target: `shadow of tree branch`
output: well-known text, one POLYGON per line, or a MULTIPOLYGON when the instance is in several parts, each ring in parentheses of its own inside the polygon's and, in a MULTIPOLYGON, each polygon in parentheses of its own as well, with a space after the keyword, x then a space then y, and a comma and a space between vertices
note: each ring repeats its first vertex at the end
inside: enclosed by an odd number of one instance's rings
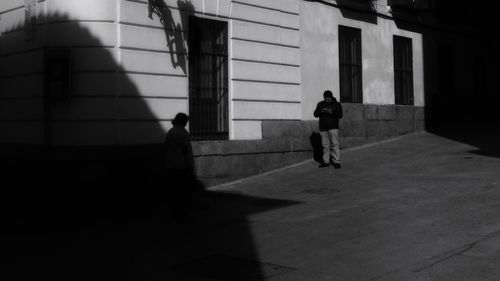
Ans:
POLYGON ((159 19, 163 27, 167 41, 167 46, 169 51, 171 62, 174 67, 180 67, 186 75, 187 74, 186 59, 188 47, 188 40, 186 40, 186 33, 188 25, 188 19, 190 15, 194 14, 194 7, 190 0, 183 1, 179 0, 177 3, 181 18, 180 22, 176 23, 173 17, 171 9, 163 0, 149 0, 148 5, 148 16, 152 19, 155 14, 159 19))

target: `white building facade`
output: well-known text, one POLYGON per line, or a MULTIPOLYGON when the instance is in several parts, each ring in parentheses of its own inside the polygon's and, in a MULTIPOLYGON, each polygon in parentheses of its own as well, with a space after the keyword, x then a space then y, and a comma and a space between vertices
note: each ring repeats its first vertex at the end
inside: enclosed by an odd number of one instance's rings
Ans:
POLYGON ((343 148, 424 130, 424 78, 422 37, 421 33, 398 27, 391 15, 390 6, 385 0, 367 1, 237 0, 4 0, 0 4, 0 141, 5 144, 18 144, 64 146, 119 146, 160 144, 176 112, 189 113, 199 176, 212 184, 275 168, 311 157, 311 135, 318 130, 312 113, 324 90, 331 90, 344 107, 344 116, 341 126, 343 148))

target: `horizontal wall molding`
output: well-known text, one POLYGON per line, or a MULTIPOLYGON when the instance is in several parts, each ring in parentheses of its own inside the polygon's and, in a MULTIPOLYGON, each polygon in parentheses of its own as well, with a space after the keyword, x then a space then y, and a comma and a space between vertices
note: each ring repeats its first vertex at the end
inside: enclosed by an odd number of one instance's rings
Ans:
POLYGON ((113 99, 117 97, 116 95, 102 94, 103 95, 95 94, 74 94, 76 95, 71 95, 69 98, 69 100, 78 99, 113 99))
MULTIPOLYGON (((176 32, 176 31, 177 30, 169 29, 165 29, 164 27, 160 26, 151 25, 145 24, 132 23, 132 22, 119 21, 118 23, 121 25, 131 26, 138 27, 154 29, 161 30, 173 31, 176 32)), ((185 31, 177 31, 178 32, 184 32, 185 34, 185 31)))
MULTIPOLYGON (((11 12, 22 9, 26 8, 25 7, 23 4, 22 6, 18 6, 4 11, 0 11, 0 15, 1 15, 11 12)), ((6 0, 2 0, 4 1, 6 0)))
POLYGON ((71 49, 112 49, 116 47, 113 45, 72 45, 68 46, 54 45, 47 45, 46 47, 50 48, 51 47, 67 47, 71 49))
MULTIPOLYGON (((77 94, 69 96, 69 100, 82 99, 116 99, 114 98, 121 99, 151 99, 172 100, 187 100, 187 97, 177 96, 159 96, 137 95, 110 95, 88 94, 77 94)), ((5 101, 36 100, 45 98, 43 95, 38 95, 36 96, 23 96, 19 97, 13 96, 0 96, 0 101, 5 101)))
POLYGON ((52 25, 58 24, 75 23, 107 23, 114 24, 115 22, 115 20, 51 20, 47 21, 47 24, 52 25))
POLYGON ((120 46, 119 49, 126 50, 136 51, 145 52, 159 53, 170 54, 174 54, 183 55, 187 56, 189 54, 186 52, 174 52, 166 50, 150 49, 146 48, 128 47, 120 46))
POLYGON ((273 84, 290 85, 295 85, 297 86, 301 85, 298 81, 297 83, 293 82, 288 82, 274 81, 256 80, 249 79, 233 78, 232 81, 244 82, 255 83, 266 83, 273 84))
MULTIPOLYGON (((50 24, 51 25, 63 24, 68 23, 103 23, 115 24, 115 20, 56 20, 48 22, 43 17, 39 22, 37 18, 37 22, 38 21, 36 25, 37 29, 42 28, 50 24)), ((2 36, 7 35, 18 32, 25 32, 24 29, 24 24, 20 24, 22 25, 17 25, 12 28, 14 29, 7 30, 3 32, 2 31, 2 36)))
POLYGON ((103 118, 99 119, 51 119, 47 122, 52 123, 92 123, 111 122, 115 122, 119 120, 117 119, 106 118, 102 119, 103 118))
POLYGON ((161 73, 149 72, 131 71, 121 70, 123 71, 119 71, 119 73, 130 74, 148 75, 155 76, 163 76, 174 77, 178 77, 187 78, 187 75, 185 74, 177 74, 161 73))
POLYGON ((232 99, 232 101, 243 102, 254 102, 271 103, 286 103, 299 104, 302 102, 300 101, 296 101, 278 100, 267 100, 249 99, 244 99, 234 98, 236 99, 232 99))
MULTIPOLYGON (((286 11, 274 8, 268 7, 263 6, 249 3, 241 2, 242 1, 237 1, 233 0, 232 3, 248 6, 264 9, 269 10, 276 11, 288 14, 293 15, 299 16, 300 14, 298 13, 286 11)), ((273 0, 269 0, 271 1, 273 0)))
POLYGON ((75 69, 73 72, 73 74, 109 74, 116 73, 116 70, 101 70, 83 69, 75 69))
POLYGON ((8 53, 0 53, 0 57, 6 57, 10 56, 21 55, 39 51, 43 51, 48 48, 60 48, 81 49, 112 49, 116 47, 113 45, 70 45, 66 46, 58 45, 46 45, 42 47, 36 47, 18 51, 16 51, 8 53))
MULTIPOLYGON (((196 11, 190 11, 191 14, 194 15, 211 16, 223 19, 229 19, 229 17, 215 14, 211 13, 204 13, 196 11)), ((147 5, 147 1, 135 0, 125 0, 123 1, 134 3, 142 4, 147 5)), ((182 11, 186 11, 186 9, 180 9, 177 7, 166 5, 166 8, 173 10, 176 10, 182 12, 182 11)), ((164 29, 162 28, 164 27, 157 26, 151 26, 151 27, 164 29)), ((132 24, 134 23, 130 23, 128 24, 132 24)), ((149 26, 151 25, 146 25, 149 26)))
POLYGON ((154 99, 179 100, 185 100, 189 99, 187 97, 177 96, 157 96, 139 95, 120 95, 116 97, 118 98, 129 99, 154 99))
POLYGON ((44 47, 33 47, 35 48, 24 49, 26 50, 15 51, 8 53, 0 53, 0 57, 5 57, 19 55, 26 54, 39 51, 43 51, 44 49, 44 47))
MULTIPOLYGON (((20 27, 16 26, 12 29, 8 30, 2 32, 1 36, 4 36, 19 32, 24 32, 24 27, 20 27)), ((37 28, 39 27, 38 25, 37 28)))
POLYGON ((3 75, 0 75, 0 79, 5 79, 19 77, 33 76, 38 75, 44 75, 44 72, 40 72, 40 71, 38 72, 33 72, 19 73, 3 75))
POLYGON ((132 123, 149 122, 169 122, 173 120, 172 118, 165 118, 161 119, 160 118, 156 119, 120 119, 116 121, 119 121, 121 123, 132 123))
POLYGON ((143 4, 147 4, 147 1, 141 0, 123 0, 126 2, 130 2, 143 4))
POLYGON ((300 49, 300 46, 289 45, 276 43, 264 41, 249 39, 234 37, 229 38, 232 40, 244 41, 245 42, 257 43, 261 44, 278 46, 283 47, 289 48, 300 49))
POLYGON ((264 64, 279 65, 283 66, 296 67, 300 67, 300 65, 294 64, 290 64, 274 62, 267 61, 255 60, 245 59, 235 58, 230 59, 234 61, 248 62, 264 64))
MULTIPOLYGON (((291 27, 268 23, 256 21, 249 20, 240 18, 230 17, 223 16, 209 13, 203 13, 195 11, 193 15, 211 16, 223 19, 227 19, 240 21, 258 24, 263 25, 278 27, 282 28, 296 31, 300 31, 300 28, 291 27)), ((299 14, 284 11, 272 8, 269 8, 257 5, 249 4, 237 1, 233 1, 233 3, 267 9, 277 11, 294 15, 298 15, 299 14)), ((126 0, 124 1, 143 4, 147 5, 147 1, 135 0, 126 0)), ((163 27, 147 25, 143 25, 141 26, 160 29, 164 29, 163 27)), ((168 6, 166 7, 173 10, 184 11, 177 7, 168 6)), ((131 25, 135 25, 137 24, 131 23, 126 23, 131 25)), ((120 21, 119 23, 123 24, 124 22, 120 21)), ((142 25, 137 25, 140 26, 142 25)))
POLYGON ((286 26, 275 24, 268 23, 256 21, 246 19, 236 18, 229 18, 232 20, 240 21, 245 22, 257 24, 262 25, 277 27, 284 29, 286 29, 296 31, 300 31, 300 28, 298 28, 286 26))
POLYGON ((127 119, 121 118, 123 119, 52 119, 51 118, 50 123, 97 123, 106 122, 111 123, 115 122, 116 123, 120 122, 118 123, 147 122, 165 122, 174 120, 172 119, 152 119, 154 118, 148 119, 127 119))
POLYGON ((13 101, 30 100, 37 100, 42 99, 45 97, 42 95, 38 95, 34 96, 23 96, 19 97, 13 96, 0 96, 0 101, 13 101))
POLYGON ((301 119, 270 119, 252 118, 234 118, 231 120, 236 121, 301 121, 301 119))

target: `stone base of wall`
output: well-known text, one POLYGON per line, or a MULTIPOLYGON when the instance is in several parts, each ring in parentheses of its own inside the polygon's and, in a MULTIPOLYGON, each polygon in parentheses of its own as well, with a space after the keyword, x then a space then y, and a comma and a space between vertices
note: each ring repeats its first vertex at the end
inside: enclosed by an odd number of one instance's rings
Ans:
POLYGON ((355 146, 376 142, 406 134, 425 130, 425 113, 423 107, 409 106, 348 104, 343 104, 343 109, 344 117, 341 121, 341 146, 345 148, 355 146))
MULTIPOLYGON (((309 121, 262 121, 262 140, 240 141, 197 142, 193 143, 198 175, 209 186, 267 171, 285 166, 314 157, 313 143, 314 133, 318 133, 318 127, 317 120, 309 121)), ((349 104, 343 104, 344 117, 340 122, 341 148, 353 147, 384 140, 406 134, 425 130, 424 108, 411 106, 377 105, 349 104)))
MULTIPOLYGON (((68 196, 80 196, 85 193, 91 196, 108 196, 113 200, 141 196, 151 189, 160 189, 168 185, 168 179, 163 178, 162 167, 163 146, 159 144, 113 147, 60 147, 51 149, 27 147, 4 147, 0 151, 3 160, 2 169, 7 178, 3 180, 10 183, 2 185, 2 192, 15 192, 34 191, 39 194, 45 194, 47 190, 51 192, 69 194, 68 196)), ((207 187, 271 170, 309 159, 321 159, 321 142, 318 138, 318 127, 317 120, 309 121, 263 121, 262 126, 263 140, 242 140, 193 142, 197 174, 207 187)), ((343 104, 344 117, 341 121, 341 148, 354 147, 424 130, 424 111, 422 107, 406 106, 387 106, 352 104, 343 104)))
POLYGON ((193 148, 197 173, 200 179, 210 186, 286 166, 308 159, 312 158, 312 147, 309 139, 312 133, 317 126, 316 122, 288 121, 264 121, 262 125, 263 140, 245 140, 223 141, 193 142, 193 148))

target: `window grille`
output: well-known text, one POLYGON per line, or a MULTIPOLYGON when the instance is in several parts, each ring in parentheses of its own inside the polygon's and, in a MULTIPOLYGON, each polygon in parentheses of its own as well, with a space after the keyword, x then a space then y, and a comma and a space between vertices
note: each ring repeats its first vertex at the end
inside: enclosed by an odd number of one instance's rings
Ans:
POLYGON ((190 17, 189 22, 189 95, 190 134, 193 140, 217 140, 228 139, 228 30, 226 22, 194 17, 190 17))
POLYGON ((340 101, 350 103, 363 103, 362 82, 362 65, 361 42, 361 31, 360 29, 343 26, 339 26, 339 60, 340 72, 339 70, 340 78, 340 101))
POLYGON ((413 105, 414 101, 413 84, 413 71, 412 48, 412 39, 394 35, 393 39, 394 59, 394 71, 395 93, 395 103, 401 105, 413 105))

